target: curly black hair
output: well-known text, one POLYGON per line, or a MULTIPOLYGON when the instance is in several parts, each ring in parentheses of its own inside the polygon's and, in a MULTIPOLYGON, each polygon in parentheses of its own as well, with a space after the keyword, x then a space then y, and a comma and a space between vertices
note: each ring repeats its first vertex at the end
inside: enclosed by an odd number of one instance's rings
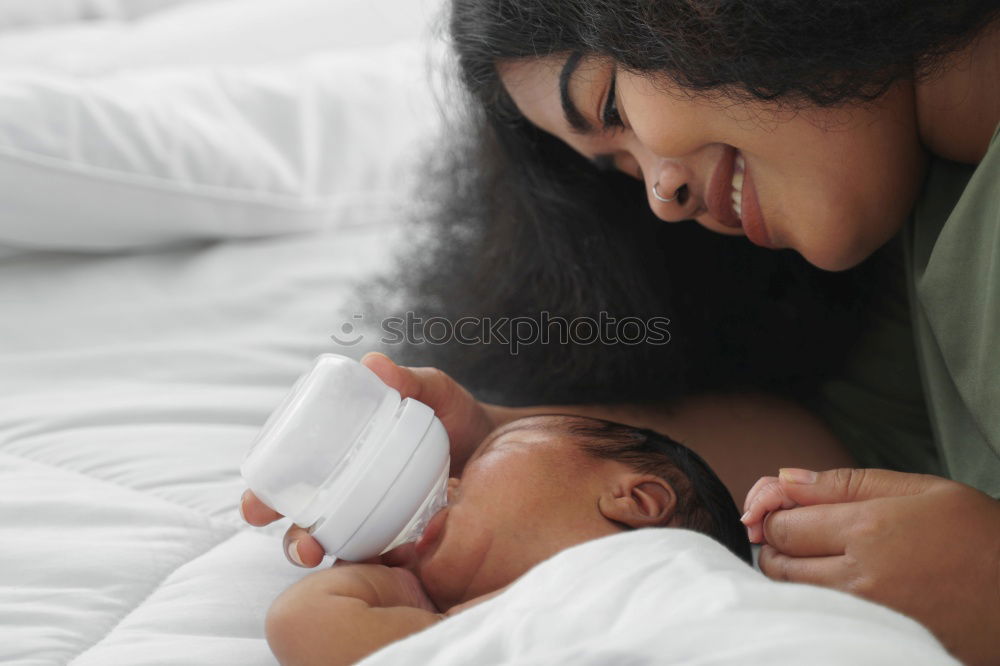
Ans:
POLYGON ((965 46, 998 17, 1000 5, 996 0, 843 0, 820 2, 789 0, 452 0, 450 30, 466 86, 487 109, 505 107, 495 69, 498 60, 577 52, 609 57, 629 71, 664 73, 688 92, 721 93, 729 99, 779 100, 786 105, 807 104, 825 106, 876 99, 899 79, 917 79, 933 74, 943 57, 965 46))

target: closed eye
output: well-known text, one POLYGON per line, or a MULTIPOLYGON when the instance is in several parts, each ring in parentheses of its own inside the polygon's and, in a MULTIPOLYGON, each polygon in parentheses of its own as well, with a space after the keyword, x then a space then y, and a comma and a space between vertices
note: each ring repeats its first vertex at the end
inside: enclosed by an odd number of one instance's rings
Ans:
POLYGON ((616 91, 616 80, 617 76, 616 72, 612 72, 607 96, 602 113, 602 125, 605 130, 609 130, 617 128, 624 128, 624 124, 620 115, 617 104, 616 91))

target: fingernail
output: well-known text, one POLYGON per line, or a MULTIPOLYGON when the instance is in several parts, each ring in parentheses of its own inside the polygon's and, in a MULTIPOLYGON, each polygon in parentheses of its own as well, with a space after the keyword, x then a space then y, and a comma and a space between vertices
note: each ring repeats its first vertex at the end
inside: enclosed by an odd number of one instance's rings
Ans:
POLYGON ((741 516, 740 520, 742 523, 746 523, 749 518, 751 514, 752 513, 748 510, 741 516))
POLYGON ((791 483, 804 484, 813 484, 817 479, 818 475, 815 471, 793 468, 784 468, 779 470, 779 478, 791 483))
POLYGON ((297 549, 298 541, 290 541, 288 548, 288 554, 291 560, 297 565, 301 567, 305 566, 302 561, 298 553, 297 549))
POLYGON ((244 491, 239 502, 238 506, 238 510, 241 517, 245 522, 249 522, 246 517, 244 509, 244 504, 246 497, 248 491, 244 491))

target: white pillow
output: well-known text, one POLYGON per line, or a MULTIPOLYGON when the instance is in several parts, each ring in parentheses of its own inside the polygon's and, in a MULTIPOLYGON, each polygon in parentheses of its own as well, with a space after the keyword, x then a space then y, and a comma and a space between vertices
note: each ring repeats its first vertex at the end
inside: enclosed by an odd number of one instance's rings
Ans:
POLYGON ((79 78, 26 70, 0 77, 0 213, 0 244, 23 248, 113 250, 202 238, 246 237, 336 226, 345 207, 405 204, 426 143, 437 132, 439 116, 427 75, 432 60, 426 43, 415 42, 387 48, 319 54, 295 62, 247 67, 136 70, 99 78, 79 78))
MULTIPOLYGON (((426 37, 438 23, 443 0, 224 0, 104 0, 105 8, 84 19, 36 29, 8 31, 0 38, 0 65, 4 71, 14 68, 40 69, 84 76, 92 76, 136 68, 214 65, 249 65, 297 59, 310 54, 396 44, 426 37), (139 20, 128 21, 142 4, 150 11, 139 20), (160 11, 151 11, 158 4, 160 11)), ((17 0, 55 9, 64 0, 17 0)), ((0 3, 0 27, 17 13, 5 15, 0 3)), ((82 0, 66 5, 85 5, 82 0)))
POLYGON ((114 19, 134 19, 172 6, 196 1, 207 2, 211 0, 0 0, 0 31, 87 20, 114 19))

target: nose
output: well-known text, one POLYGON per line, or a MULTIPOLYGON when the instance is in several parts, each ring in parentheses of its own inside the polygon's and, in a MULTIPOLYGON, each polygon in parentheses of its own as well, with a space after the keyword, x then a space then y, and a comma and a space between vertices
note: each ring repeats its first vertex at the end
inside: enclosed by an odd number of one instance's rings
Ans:
POLYGON ((665 221, 679 221, 691 218, 697 205, 692 194, 690 185, 693 175, 689 167, 681 160, 657 156, 640 144, 630 146, 632 155, 638 164, 643 178, 650 207, 656 216, 665 221))
POLYGON ((690 170, 682 163, 674 159, 657 158, 648 170, 644 169, 647 198, 654 214, 663 221, 673 222, 691 218, 696 206, 689 183, 693 180, 690 170))

